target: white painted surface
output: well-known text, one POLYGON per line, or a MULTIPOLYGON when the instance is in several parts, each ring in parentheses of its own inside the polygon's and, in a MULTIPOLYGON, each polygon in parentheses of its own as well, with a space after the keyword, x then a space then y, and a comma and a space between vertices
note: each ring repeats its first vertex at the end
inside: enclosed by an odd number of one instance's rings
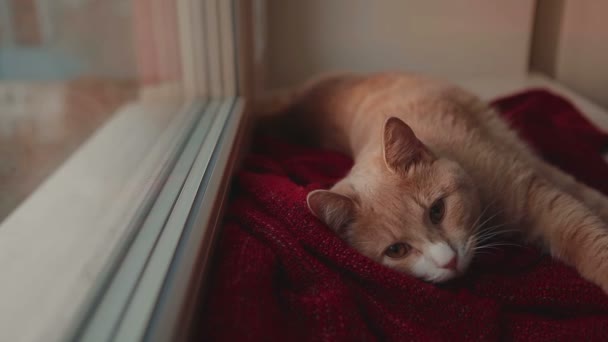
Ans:
POLYGON ((0 225, 0 271, 3 277, 0 286, 0 341, 60 341, 70 334, 74 324, 78 322, 104 276, 109 263, 130 232, 132 221, 138 214, 140 206, 158 185, 160 172, 176 146, 176 139, 187 129, 191 113, 180 109, 178 105, 139 102, 126 105, 85 143, 0 225))
POLYGON ((565 4, 562 21, 561 33, 558 45, 555 78, 559 81, 567 85, 606 108, 608 108, 608 21, 606 17, 608 13, 608 1, 584 0, 567 0, 565 4))
POLYGON ((608 2, 592 0, 538 0, 539 4, 534 31, 534 39, 531 59, 533 68, 543 72, 607 109, 608 109, 608 22, 605 18, 608 13, 608 2))
POLYGON ((208 78, 209 91, 208 95, 213 98, 218 98, 222 96, 223 87, 222 84, 222 69, 221 42, 219 28, 220 17, 219 19, 218 1, 204 1, 204 16, 203 21, 205 24, 205 51, 207 55, 207 62, 206 71, 208 78))
POLYGON ((222 96, 227 97, 232 97, 236 96, 237 86, 237 72, 236 70, 237 62, 235 53, 236 45, 234 34, 235 21, 233 15, 235 9, 232 1, 219 1, 218 8, 218 27, 220 35, 222 87, 222 96))

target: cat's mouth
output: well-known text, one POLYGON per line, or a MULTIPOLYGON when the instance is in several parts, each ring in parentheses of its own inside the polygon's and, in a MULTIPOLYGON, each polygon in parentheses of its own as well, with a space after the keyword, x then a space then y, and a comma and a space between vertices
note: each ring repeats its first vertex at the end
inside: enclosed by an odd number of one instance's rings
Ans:
POLYGON ((468 268, 472 260, 475 243, 471 238, 465 245, 459 246, 456 250, 457 260, 456 267, 447 269, 448 268, 440 268, 436 271, 434 275, 423 280, 433 283, 443 283, 458 277, 464 274, 468 268))
POLYGON ((436 284, 446 282, 455 278, 456 278, 462 274, 458 270, 454 270, 438 269, 431 275, 428 275, 422 278, 422 280, 427 282, 436 284))

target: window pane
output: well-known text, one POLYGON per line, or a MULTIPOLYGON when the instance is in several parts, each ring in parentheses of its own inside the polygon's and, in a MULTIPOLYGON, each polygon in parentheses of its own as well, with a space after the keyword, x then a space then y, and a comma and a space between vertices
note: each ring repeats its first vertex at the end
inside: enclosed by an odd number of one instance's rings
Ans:
POLYGON ((127 105, 144 99, 169 100, 177 98, 182 93, 176 1, 131 0, 0 0, 0 222, 4 219, 96 131, 127 105))

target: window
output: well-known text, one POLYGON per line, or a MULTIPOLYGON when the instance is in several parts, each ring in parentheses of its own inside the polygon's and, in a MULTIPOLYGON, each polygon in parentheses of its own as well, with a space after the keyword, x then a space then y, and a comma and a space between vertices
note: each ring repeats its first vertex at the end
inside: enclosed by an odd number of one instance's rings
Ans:
POLYGON ((0 270, 3 275, 0 291, 1 340, 57 340, 69 338, 140 339, 152 332, 157 336, 173 337, 188 315, 185 297, 194 295, 192 285, 201 277, 221 208, 221 201, 245 125, 245 100, 241 96, 248 87, 247 53, 250 43, 250 9, 242 1, 196 0, 0 0, 0 221, 0 270))

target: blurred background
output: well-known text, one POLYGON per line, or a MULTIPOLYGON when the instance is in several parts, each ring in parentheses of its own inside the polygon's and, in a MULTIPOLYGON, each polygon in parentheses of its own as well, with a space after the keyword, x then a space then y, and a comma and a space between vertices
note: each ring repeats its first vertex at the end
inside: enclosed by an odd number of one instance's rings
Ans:
MULTIPOLYGON (((370 71, 400 69, 427 73, 459 82, 482 81, 525 80, 532 72, 540 72, 608 110, 608 22, 604 18, 608 10, 608 2, 589 0, 524 0, 502 1, 472 0, 445 1, 435 0, 241 0, 251 6, 254 28, 251 55, 255 88, 250 96, 267 90, 294 85, 317 73, 333 70, 370 71)), ((180 64, 190 47, 179 43, 181 19, 174 0, 0 0, 0 221, 6 216, 122 106, 131 101, 138 101, 144 92, 150 98, 183 96, 184 89, 177 86, 187 77, 196 78, 199 73, 180 64)), ((187 58, 196 59, 205 57, 194 55, 187 58)))
POLYGON ((0 222, 30 194, 82 144, 124 105, 139 98, 143 89, 179 81, 180 76, 177 45, 174 1, 105 0, 0 0, 0 222))

